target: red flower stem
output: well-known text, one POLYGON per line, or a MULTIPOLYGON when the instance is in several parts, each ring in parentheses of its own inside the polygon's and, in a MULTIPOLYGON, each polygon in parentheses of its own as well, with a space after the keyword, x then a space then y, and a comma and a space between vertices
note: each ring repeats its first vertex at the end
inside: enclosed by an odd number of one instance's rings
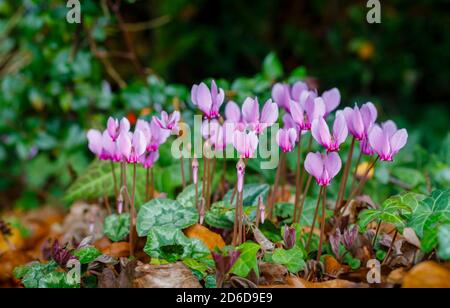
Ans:
POLYGON ((385 264, 389 259, 391 253, 393 249, 394 244, 396 239, 397 233, 398 235, 398 230, 396 229, 394 234, 388 251, 382 263, 383 264, 385 264))
POLYGON ((145 197, 145 201, 148 201, 149 199, 150 182, 150 170, 148 167, 146 170, 146 184, 145 197))
POLYGON ((293 212, 294 221, 297 214, 298 209, 299 211, 299 201, 302 188, 300 181, 301 169, 301 133, 300 135, 297 148, 297 155, 296 176, 296 189, 294 205, 294 214, 293 212))
POLYGON ((118 192, 117 181, 115 171, 115 166, 113 161, 109 162, 111 163, 111 168, 113 180, 114 189, 115 197, 116 201, 118 198, 118 192))
POLYGON ((284 154, 286 153, 282 152, 281 152, 280 156, 279 167, 277 170, 276 176, 275 179, 274 186, 270 200, 268 208, 268 218, 271 219, 272 219, 273 214, 273 210, 277 195, 278 191, 278 188, 280 180, 282 169, 283 161, 285 156, 284 154))
POLYGON ((360 182, 360 183, 350 194, 345 204, 342 208, 342 210, 340 210, 341 214, 343 214, 353 198, 360 194, 365 184, 368 179, 368 175, 370 171, 375 165, 379 158, 379 156, 376 157, 376 158, 370 165, 367 169, 364 176, 360 182))
POLYGON ((317 200, 316 207, 312 224, 306 247, 306 251, 308 255, 309 252, 310 245, 311 243, 312 235, 313 235, 316 222, 321 199, 322 195, 323 188, 321 185, 317 200))
POLYGON ((207 200, 207 204, 206 209, 209 210, 211 202, 211 190, 213 178, 215 171, 216 164, 216 160, 215 156, 212 160, 212 164, 211 169, 209 175, 208 182, 209 180, 208 189, 207 200))
POLYGON ((360 165, 362 158, 363 154, 362 151, 360 151, 356 164, 354 168, 352 180, 350 192, 351 191, 354 189, 354 185, 356 184, 356 180, 358 167, 360 165))
POLYGON ((136 242, 135 233, 135 204, 136 184, 136 175, 137 171, 136 168, 137 163, 133 164, 133 182, 132 189, 131 208, 130 217, 131 221, 130 228, 130 256, 133 257, 134 255, 135 246, 136 242))
POLYGON ((335 206, 336 211, 338 210, 341 204, 344 194, 345 196, 345 191, 348 177, 351 165, 353 154, 355 142, 356 141, 355 137, 353 137, 351 143, 347 158, 344 169, 343 176, 342 176, 339 190, 338 195, 335 206))
POLYGON ((298 218, 296 217, 294 217, 294 223, 300 223, 301 219, 301 216, 303 211, 305 200, 309 191, 310 185, 312 181, 312 177, 313 176, 309 175, 306 185, 305 189, 301 198, 301 202, 298 214, 298 218))
POLYGON ((325 212, 326 204, 326 185, 323 189, 322 194, 323 194, 322 201, 322 210, 321 221, 320 226, 321 224, 321 229, 319 243, 318 249, 317 260, 319 263, 322 252, 322 247, 325 236, 325 220, 326 210, 325 212))
POLYGON ((183 155, 181 155, 180 160, 180 166, 182 182, 182 187, 185 188, 186 186, 186 182, 184 166, 184 160, 183 155))
POLYGON ((382 220, 381 222, 381 219, 379 219, 377 225, 376 231, 372 244, 373 248, 375 246, 378 235, 380 230, 382 220))

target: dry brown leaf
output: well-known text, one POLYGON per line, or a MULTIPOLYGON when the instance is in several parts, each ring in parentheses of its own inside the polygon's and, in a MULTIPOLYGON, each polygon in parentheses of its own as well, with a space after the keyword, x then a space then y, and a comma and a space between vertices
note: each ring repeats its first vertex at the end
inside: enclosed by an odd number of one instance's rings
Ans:
POLYGON ((279 264, 270 263, 264 262, 259 263, 260 278, 258 283, 261 285, 285 284, 286 284, 286 279, 288 276, 288 270, 283 266, 279 264))
POLYGON ((26 252, 20 251, 8 251, 0 255, 0 281, 5 281, 13 278, 13 271, 15 267, 20 266, 32 261, 26 252))
POLYGON ((422 247, 421 246, 421 243, 415 232, 412 228, 405 228, 403 232, 403 236, 407 242, 413 245, 418 248, 422 247))
POLYGON ((130 247, 128 242, 114 242, 116 243, 112 243, 109 247, 104 248, 101 252, 106 255, 118 258, 124 257, 128 257, 129 253, 130 247))
POLYGON ((325 256, 324 260, 325 272, 329 275, 333 277, 337 277, 342 273, 347 273, 350 269, 350 267, 345 265, 340 264, 333 256, 325 256))
POLYGON ((136 267, 135 271, 138 278, 134 279, 133 286, 135 288, 202 288, 197 278, 193 275, 192 271, 181 262, 174 263, 161 265, 140 264, 136 267))
POLYGON ((184 230, 186 236, 190 238, 196 238, 202 241, 210 250, 214 250, 215 247, 222 248, 226 245, 224 241, 220 235, 216 233, 211 231, 207 228, 199 224, 196 224, 184 230))
POLYGON ((260 286, 262 287, 277 288, 357 288, 368 287, 368 285, 363 283, 356 283, 349 281, 340 279, 330 280, 322 282, 309 282, 301 278, 294 276, 290 276, 292 277, 287 278, 287 284, 283 285, 260 286))
POLYGON ((450 270, 447 268, 433 261, 427 261, 419 264, 414 267, 405 275, 402 286, 404 288, 450 288, 450 270))
POLYGON ((387 278, 387 283, 391 284, 400 285, 403 283, 404 278, 407 273, 407 270, 404 268, 397 268, 390 273, 387 278))

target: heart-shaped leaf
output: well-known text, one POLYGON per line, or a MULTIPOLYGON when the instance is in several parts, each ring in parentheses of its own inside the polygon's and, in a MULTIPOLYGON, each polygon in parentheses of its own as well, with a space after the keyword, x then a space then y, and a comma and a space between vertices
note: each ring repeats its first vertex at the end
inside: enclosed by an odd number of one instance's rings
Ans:
MULTIPOLYGON (((267 198, 270 187, 268 184, 246 184, 248 185, 244 185, 243 196, 243 205, 246 206, 253 206, 258 204, 258 201, 259 197, 263 197, 263 202, 265 203, 267 202, 267 198)), ((223 201, 231 202, 231 198, 234 190, 233 188, 232 190, 228 191, 226 195, 224 196, 223 201)), ((233 201, 237 200, 235 199, 235 197, 233 201)))
POLYGON ((236 262, 231 269, 230 272, 241 277, 247 277, 252 269, 258 277, 259 273, 257 261, 257 254, 260 249, 260 245, 250 241, 242 244, 236 250, 240 251, 240 255, 236 262))
POLYGON ((305 265, 305 261, 303 260, 304 256, 303 250, 299 246, 295 246, 288 250, 281 248, 275 249, 273 253, 271 258, 273 262, 283 265, 292 273, 296 273, 303 269, 305 265))
POLYGON ((111 241, 118 242, 124 239, 129 234, 130 226, 130 217, 129 213, 123 213, 119 215, 117 214, 113 214, 106 217, 104 223, 104 233, 111 241))

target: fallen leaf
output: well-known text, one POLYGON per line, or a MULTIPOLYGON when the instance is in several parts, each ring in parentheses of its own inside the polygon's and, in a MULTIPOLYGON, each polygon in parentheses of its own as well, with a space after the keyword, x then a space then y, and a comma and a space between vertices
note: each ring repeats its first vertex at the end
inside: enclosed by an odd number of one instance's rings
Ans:
POLYGON ((337 277, 341 274, 343 273, 347 273, 350 269, 350 267, 345 265, 340 264, 333 256, 325 256, 324 259, 325 272, 329 275, 333 277, 337 277))
POLYGON ((115 242, 110 245, 110 246, 106 248, 101 250, 102 253, 106 255, 118 258, 124 257, 128 257, 129 253, 130 247, 128 242, 115 242))
POLYGON ((197 278, 193 275, 192 271, 181 262, 160 265, 143 264, 141 263, 136 267, 135 271, 138 278, 134 278, 133 285, 134 288, 202 288, 197 278))
POLYGON ((408 227, 409 228, 405 228, 403 232, 403 236, 407 242, 413 245, 418 248, 422 247, 421 246, 421 243, 414 230, 413 229, 408 227))
POLYGON ((224 241, 220 235, 216 233, 211 231, 207 228, 199 224, 196 224, 184 230, 185 235, 189 238, 196 238, 202 241, 208 248, 209 249, 214 251, 215 247, 222 248, 226 245, 224 241))
POLYGON ((301 278, 294 276, 292 276, 287 279, 287 284, 283 285, 260 286, 262 287, 277 288, 366 288, 369 286, 364 283, 355 283, 350 281, 339 279, 330 280, 322 282, 309 282, 301 278))
POLYGON ((283 266, 279 264, 270 263, 266 262, 260 262, 259 265, 260 277, 258 283, 261 285, 285 284, 286 284, 286 280, 288 276, 288 270, 283 266))
POLYGON ((397 268, 390 273, 387 278, 387 283, 397 285, 401 285, 403 282, 404 278, 407 273, 407 270, 404 268, 397 268))
POLYGON ((405 275, 402 286, 404 288, 450 288, 450 270, 447 268, 433 261, 427 261, 419 264, 414 267, 405 275))

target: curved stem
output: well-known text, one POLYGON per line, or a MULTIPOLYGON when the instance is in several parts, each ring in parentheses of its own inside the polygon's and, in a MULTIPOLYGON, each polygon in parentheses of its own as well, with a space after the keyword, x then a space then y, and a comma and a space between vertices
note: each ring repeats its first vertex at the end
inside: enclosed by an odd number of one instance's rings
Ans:
POLYGON ((321 224, 321 228, 319 244, 318 249, 317 260, 319 263, 322 252, 322 248, 323 242, 325 235, 325 218, 326 213, 325 209, 326 205, 326 187, 323 188, 322 207, 321 224))

